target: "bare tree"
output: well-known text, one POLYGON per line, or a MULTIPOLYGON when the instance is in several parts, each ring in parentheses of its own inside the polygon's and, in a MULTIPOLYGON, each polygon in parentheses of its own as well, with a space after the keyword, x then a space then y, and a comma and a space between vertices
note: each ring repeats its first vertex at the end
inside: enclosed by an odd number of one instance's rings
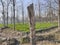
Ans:
POLYGON ((50 19, 47 19, 51 22, 52 22, 52 18, 53 12, 52 4, 51 0, 47 0, 47 2, 48 12, 47 17, 50 19))
POLYGON ((60 0, 58 0, 59 4, 59 10, 58 21, 58 25, 60 29, 60 0))
POLYGON ((5 18, 4 9, 5 5, 4 7, 5 2, 4 4, 3 0, 0 0, 2 5, 3 11, 2 10, 3 18, 3 22, 5 28, 5 18))
POLYGON ((19 10, 17 8, 17 15, 16 18, 18 24, 19 22, 19 13, 18 15, 19 10))
POLYGON ((11 5, 11 20, 10 18, 11 22, 12 25, 13 21, 13 15, 12 17, 13 13, 12 10, 13 10, 11 5))
POLYGON ((41 21, 41 11, 40 0, 38 0, 39 12, 39 21, 41 21))
POLYGON ((7 0, 7 28, 8 26, 8 11, 9 5, 11 0, 7 0))
POLYGON ((24 8, 23 1, 21 0, 22 6, 22 21, 24 25, 24 8))
POLYGON ((13 12, 14 18, 13 16, 14 22, 14 31, 15 29, 15 0, 13 0, 13 12))

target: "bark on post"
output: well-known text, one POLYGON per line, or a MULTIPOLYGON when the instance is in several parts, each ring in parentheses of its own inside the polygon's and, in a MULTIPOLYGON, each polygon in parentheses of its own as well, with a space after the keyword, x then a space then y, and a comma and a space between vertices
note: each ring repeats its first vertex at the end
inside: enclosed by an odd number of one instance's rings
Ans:
POLYGON ((35 22, 34 11, 33 5, 32 3, 29 7, 28 5, 28 11, 30 24, 30 41, 31 45, 36 45, 35 34, 35 22))
POLYGON ((58 22, 58 28, 60 28, 60 0, 59 1, 59 11, 58 22))

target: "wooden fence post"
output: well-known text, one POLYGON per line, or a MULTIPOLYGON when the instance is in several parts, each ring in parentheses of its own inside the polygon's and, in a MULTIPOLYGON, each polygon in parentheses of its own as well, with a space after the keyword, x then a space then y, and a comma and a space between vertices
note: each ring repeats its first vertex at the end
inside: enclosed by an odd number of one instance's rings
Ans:
POLYGON ((35 21, 34 10, 33 5, 32 3, 29 7, 28 5, 28 11, 30 24, 30 44, 32 45, 36 45, 36 42, 35 37, 36 39, 35 32, 35 21))

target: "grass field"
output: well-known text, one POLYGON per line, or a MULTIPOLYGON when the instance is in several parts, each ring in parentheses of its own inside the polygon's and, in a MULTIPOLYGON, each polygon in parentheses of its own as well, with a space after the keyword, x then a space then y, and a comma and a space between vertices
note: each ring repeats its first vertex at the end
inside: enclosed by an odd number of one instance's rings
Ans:
MULTIPOLYGON (((37 22, 35 26, 36 29, 43 29, 48 28, 53 26, 57 26, 57 23, 41 23, 37 22)), ((16 30, 21 31, 28 32, 29 30, 29 24, 27 23, 24 24, 20 23, 21 24, 16 24, 16 30)), ((10 23, 9 27, 13 28, 13 25, 11 24, 10 23)))
MULTIPOLYGON (((49 23, 51 22, 45 23, 41 23, 37 22, 35 26, 35 29, 43 29, 48 28, 53 26, 57 26, 57 23, 53 22, 55 23, 49 23)), ((21 24, 16 24, 16 28, 15 26, 16 29, 16 30, 26 32, 30 31, 29 30, 29 24, 27 23, 24 24, 20 23, 21 24)), ((14 26, 13 24, 9 24, 9 27, 13 28, 14 26)), ((0 28, 1 27, 4 25, 0 24, 0 28)))
POLYGON ((0 28, 3 27, 3 24, 0 24, 0 28))

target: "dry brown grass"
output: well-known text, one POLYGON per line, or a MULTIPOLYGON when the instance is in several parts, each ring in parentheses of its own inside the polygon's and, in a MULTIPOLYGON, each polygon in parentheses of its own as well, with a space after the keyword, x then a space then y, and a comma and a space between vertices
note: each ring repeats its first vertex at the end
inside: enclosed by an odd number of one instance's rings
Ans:
MULTIPOLYGON (((39 41, 41 42, 37 42, 36 45, 60 45, 60 43, 48 41, 39 41)), ((25 43, 27 44, 21 44, 24 45, 30 45, 30 43, 25 43)))
MULTIPOLYGON (((18 33, 19 32, 12 30, 14 29, 5 29, 3 32, 3 33, 6 37, 10 36, 8 37, 13 37, 13 36, 17 37, 18 33)), ((56 41, 57 42, 45 40, 43 41, 39 41, 35 43, 38 45, 60 45, 60 43, 59 43, 56 41)), ((58 32, 52 33, 55 38, 55 40, 56 40, 60 41, 60 31, 56 31, 58 32)), ((25 44, 21 44, 24 45, 30 45, 30 43, 23 43, 25 44)), ((51 31, 52 32, 55 30, 51 31)), ((51 35, 51 34, 50 33, 50 35, 51 35)))

